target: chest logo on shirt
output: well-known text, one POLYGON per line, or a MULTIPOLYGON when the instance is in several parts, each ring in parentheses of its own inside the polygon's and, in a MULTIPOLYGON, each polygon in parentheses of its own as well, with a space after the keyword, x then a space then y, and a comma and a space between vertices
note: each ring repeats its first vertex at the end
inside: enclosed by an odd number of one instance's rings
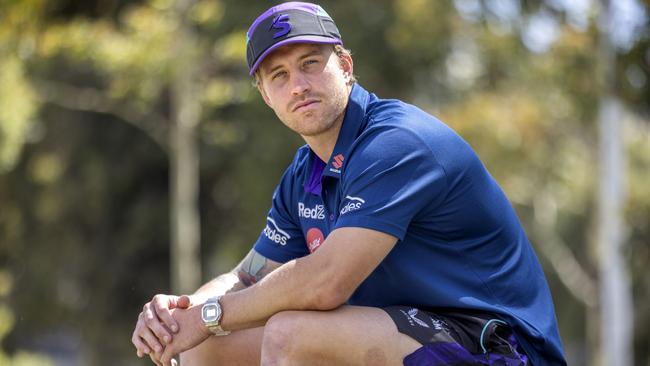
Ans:
POLYGON ((332 158, 331 164, 333 168, 330 168, 330 171, 333 172, 340 174, 341 172, 340 168, 341 169, 343 165, 343 162, 345 159, 344 155, 340 154, 338 154, 332 158))
POLYGON ((343 166, 344 156, 341 154, 337 154, 333 159, 332 165, 337 169, 339 169, 343 166))
POLYGON ((317 250, 324 241, 325 239, 323 234, 321 230, 317 228, 310 228, 307 232, 306 238, 307 242, 307 246, 311 253, 312 253, 317 250))
POLYGON ((266 237, 277 244, 286 245, 288 240, 292 237, 287 233, 279 228, 273 219, 267 216, 267 224, 263 232, 266 237))
POLYGON ((306 207, 304 203, 298 201, 298 211, 299 217, 304 218, 311 219, 324 220, 325 218, 324 205, 318 205, 318 204, 313 207, 306 207))
POLYGON ((354 211, 360 208, 366 202, 362 198, 349 196, 346 196, 345 199, 349 201, 345 204, 345 206, 340 210, 340 215, 343 215, 349 212, 354 211))

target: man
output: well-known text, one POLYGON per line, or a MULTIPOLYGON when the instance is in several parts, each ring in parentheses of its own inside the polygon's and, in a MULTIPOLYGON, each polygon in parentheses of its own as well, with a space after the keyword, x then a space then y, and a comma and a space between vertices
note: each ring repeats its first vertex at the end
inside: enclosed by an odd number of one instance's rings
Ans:
POLYGON ((381 100, 355 83, 352 60, 331 17, 319 5, 292 2, 274 6, 257 18, 248 31, 248 65, 263 99, 285 125, 302 136, 307 144, 300 148, 274 193, 267 224, 252 250, 232 272, 220 276, 189 296, 158 295, 142 309, 132 340, 140 357, 147 353, 157 365, 174 364, 173 356, 180 353, 183 365, 403 365, 565 365, 552 302, 544 275, 511 205, 467 143, 440 121, 413 106, 394 100, 381 100))

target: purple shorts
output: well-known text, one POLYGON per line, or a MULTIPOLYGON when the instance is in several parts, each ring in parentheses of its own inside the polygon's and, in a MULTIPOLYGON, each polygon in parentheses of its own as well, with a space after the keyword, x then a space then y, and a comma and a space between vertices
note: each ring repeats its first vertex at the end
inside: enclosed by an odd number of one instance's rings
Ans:
POLYGON ((392 306, 383 309, 392 318, 400 332, 411 337, 423 345, 413 353, 405 357, 403 362, 404 366, 467 366, 471 365, 504 366, 529 366, 528 359, 518 344, 510 327, 503 321, 490 314, 463 310, 430 312, 407 306, 392 306))

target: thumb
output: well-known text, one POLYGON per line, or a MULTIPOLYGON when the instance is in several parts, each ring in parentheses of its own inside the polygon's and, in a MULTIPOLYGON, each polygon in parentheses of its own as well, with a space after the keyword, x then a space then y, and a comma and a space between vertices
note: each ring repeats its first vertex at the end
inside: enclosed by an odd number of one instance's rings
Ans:
POLYGON ((176 304, 178 308, 188 308, 193 305, 191 297, 188 295, 181 295, 177 300, 177 304, 176 304))
POLYGON ((170 295, 168 295, 166 301, 167 299, 167 307, 169 310, 181 307, 179 304, 179 302, 180 296, 170 295))

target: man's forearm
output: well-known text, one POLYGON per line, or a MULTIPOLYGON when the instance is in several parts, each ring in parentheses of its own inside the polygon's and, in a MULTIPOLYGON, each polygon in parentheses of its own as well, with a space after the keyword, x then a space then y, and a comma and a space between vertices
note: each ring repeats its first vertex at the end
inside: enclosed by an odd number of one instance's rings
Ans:
POLYGON ((227 293, 239 291, 253 285, 280 266, 282 264, 268 259, 258 253, 253 248, 245 257, 232 271, 221 275, 208 282, 198 289, 193 296, 197 301, 194 303, 202 303, 210 297, 221 296, 227 293))
POLYGON ((201 303, 211 297, 217 296, 221 296, 229 292, 238 291, 247 287, 234 272, 230 272, 221 275, 204 284, 192 296, 195 300, 196 303, 201 303))
POLYGON ((269 317, 280 311, 289 310, 325 310, 336 307, 342 302, 335 298, 331 304, 322 301, 321 294, 333 293, 324 279, 326 274, 325 268, 319 268, 324 262, 314 260, 314 255, 287 262, 265 277, 255 285, 237 292, 224 296, 222 303, 224 311, 222 320, 224 329, 235 330, 255 327, 264 325, 269 317))
POLYGON ((307 256, 290 261, 280 266, 256 284, 240 291, 226 295, 222 298, 223 318, 223 329, 235 330, 264 325, 269 318, 278 312, 290 310, 332 310, 345 303, 359 285, 377 266, 386 256, 397 242, 397 238, 385 233, 363 228, 343 228, 332 231, 326 241, 317 251, 307 256))

